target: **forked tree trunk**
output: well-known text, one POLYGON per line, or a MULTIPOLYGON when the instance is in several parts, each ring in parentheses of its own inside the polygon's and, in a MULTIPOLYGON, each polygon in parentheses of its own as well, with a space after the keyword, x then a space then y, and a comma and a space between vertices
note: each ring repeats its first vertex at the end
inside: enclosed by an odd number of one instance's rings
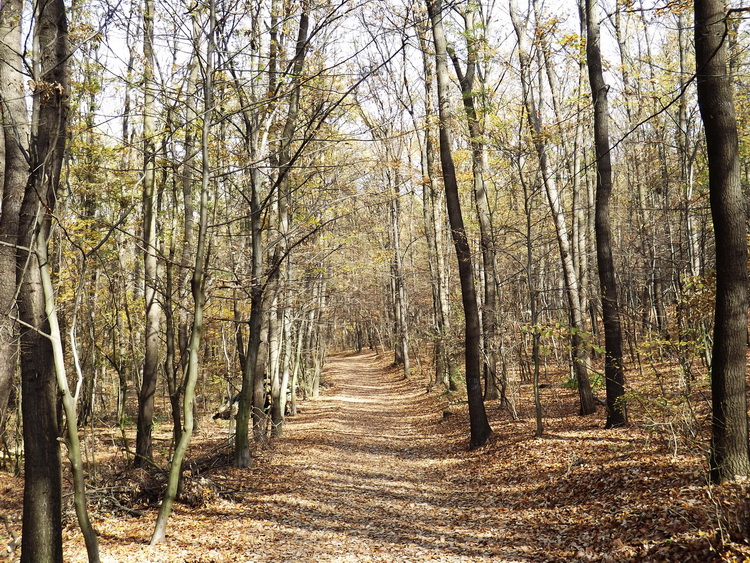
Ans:
POLYGON ((48 337, 51 344, 54 368, 57 384, 66 421, 67 446, 68 458, 70 462, 74 488, 74 505, 76 514, 86 546, 89 563, 99 563, 98 538, 89 517, 86 500, 85 480, 82 455, 78 433, 77 398, 70 391, 65 365, 61 330, 58 320, 53 283, 49 264, 47 239, 38 235, 33 242, 37 255, 34 260, 39 262, 40 278, 43 294, 45 311, 48 321, 49 330, 48 337))
POLYGON ((476 292, 474 284, 471 253, 463 222, 455 170, 451 149, 451 136, 448 128, 451 120, 450 102, 448 94, 449 84, 447 65, 447 48, 442 22, 442 0, 427 0, 427 7, 431 22, 435 48, 437 84, 438 84, 440 153, 448 214, 457 256, 465 320, 465 374, 469 407, 471 447, 480 447, 486 443, 492 431, 487 418, 482 393, 480 377, 480 323, 476 292))
MULTIPOLYGON (((209 139, 212 116, 214 37, 216 17, 214 0, 209 1, 208 41, 203 89, 204 105, 201 145, 202 158, 198 241, 197 240, 193 273, 191 280, 191 292, 194 306, 192 323, 187 351, 183 412, 184 427, 179 440, 175 445, 174 454, 171 461, 167 484, 151 540, 151 545, 164 541, 167 523, 180 485, 182 464, 194 430, 194 400, 200 360, 199 355, 203 325, 203 312, 205 297, 205 273, 207 261, 208 191, 211 170, 209 160, 209 139)), ((197 50, 199 44, 197 35, 194 39, 197 50)), ((198 18, 193 12, 194 23, 198 18)), ((200 27, 196 25, 192 28, 197 31, 200 27)))

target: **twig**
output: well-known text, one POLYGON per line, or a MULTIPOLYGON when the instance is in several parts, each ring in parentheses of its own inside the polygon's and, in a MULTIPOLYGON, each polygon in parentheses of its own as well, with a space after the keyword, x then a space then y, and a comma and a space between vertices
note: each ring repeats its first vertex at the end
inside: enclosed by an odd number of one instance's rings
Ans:
POLYGON ((5 515, 0 515, 4 523, 7 533, 10 535, 11 539, 8 543, 8 549, 12 557, 15 555, 15 550, 19 543, 19 538, 15 533, 10 526, 8 517, 5 515))

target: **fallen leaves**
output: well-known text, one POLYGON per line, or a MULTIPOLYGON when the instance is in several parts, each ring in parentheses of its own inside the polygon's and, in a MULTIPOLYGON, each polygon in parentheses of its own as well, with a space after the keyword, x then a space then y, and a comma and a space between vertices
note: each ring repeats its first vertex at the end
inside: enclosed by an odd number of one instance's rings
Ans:
MULTIPOLYGON (((147 546, 156 513, 154 507, 138 506, 144 516, 138 517, 94 503, 93 513, 100 540, 103 561, 220 563, 231 561, 619 561, 744 561, 750 556, 745 540, 750 523, 750 494, 746 483, 710 488, 701 482, 704 460, 698 455, 675 455, 640 429, 602 430, 599 418, 576 416, 575 395, 559 395, 547 403, 561 407, 545 420, 547 435, 534 439, 533 417, 515 421, 496 404, 488 408, 495 433, 487 447, 468 452, 465 404, 449 404, 456 416, 442 417, 448 405, 445 397, 425 394, 415 381, 403 381, 384 358, 366 354, 334 358, 327 367, 328 395, 306 404, 302 414, 290 420, 283 437, 259 451, 252 468, 244 471, 210 462, 221 448, 209 439, 194 448, 193 462, 206 470, 190 483, 192 505, 176 504, 165 544, 147 546)), ((0 492, 0 505, 20 533, 20 479, 8 478, 0 492)), ((65 529, 66 562, 86 561, 83 543, 72 518, 65 529)), ((148 478, 132 475, 124 483, 150 491, 148 478)), ((222 423, 213 423, 217 435, 224 433, 222 423)), ((114 475, 100 475, 101 482, 114 475)))

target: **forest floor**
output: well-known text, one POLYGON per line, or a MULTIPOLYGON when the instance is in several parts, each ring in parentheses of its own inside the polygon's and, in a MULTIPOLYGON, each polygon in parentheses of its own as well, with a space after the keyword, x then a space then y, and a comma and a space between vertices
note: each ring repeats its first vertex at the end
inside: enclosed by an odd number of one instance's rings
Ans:
MULTIPOLYGON (((561 388, 545 388, 545 436, 533 438, 534 422, 528 411, 515 421, 506 408, 489 405, 494 434, 487 446, 469 452, 466 404, 456 397, 426 392, 426 381, 402 379, 384 356, 366 353, 330 357, 325 373, 325 386, 320 399, 303 402, 298 415, 290 419, 283 436, 259 449, 252 469, 236 470, 226 464, 226 440, 217 442, 216 433, 226 433, 226 421, 206 422, 192 449, 192 503, 175 505, 164 544, 147 546, 155 519, 157 494, 141 507, 126 506, 122 489, 148 489, 147 481, 133 482, 133 473, 106 473, 107 465, 101 461, 92 488, 92 514, 104 562, 390 561, 693 561, 750 560, 750 549, 741 541, 748 536, 748 485, 709 487, 705 481, 705 463, 701 456, 675 452, 667 440, 638 426, 617 430, 601 430, 602 416, 577 417, 574 392, 561 388), (103 501, 110 494, 115 504, 103 501)), ((21 479, 4 475, 0 488, 0 514, 7 515, 6 528, 20 530, 21 479)), ((65 530, 65 561, 85 561, 85 550, 73 516, 68 517, 65 530)))

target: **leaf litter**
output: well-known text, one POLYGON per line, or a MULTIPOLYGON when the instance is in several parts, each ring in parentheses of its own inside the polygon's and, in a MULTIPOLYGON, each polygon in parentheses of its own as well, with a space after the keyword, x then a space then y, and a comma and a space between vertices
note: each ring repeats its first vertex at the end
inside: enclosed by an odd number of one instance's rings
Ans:
MULTIPOLYGON (((677 454, 642 428, 603 430, 601 414, 584 417, 575 415, 575 394, 562 389, 546 389, 545 436, 535 439, 531 411, 514 420, 508 410, 494 403, 487 406, 494 432, 488 446, 468 451, 467 406, 453 397, 425 392, 426 382, 416 377, 406 381, 384 356, 364 353, 331 357, 325 373, 326 387, 320 399, 303 402, 298 416, 288 418, 283 436, 258 449, 252 469, 238 470, 227 465, 226 422, 206 422, 192 449, 191 465, 201 467, 200 481, 191 480, 193 502, 176 504, 164 544, 147 546, 156 516, 155 502, 122 508, 90 500, 103 562, 165 562, 216 563, 242 561, 385 561, 608 562, 633 561, 750 561, 747 539, 750 528, 750 485, 743 483, 709 487, 705 482, 705 460, 699 455, 677 454)), ((7 518, 3 544, 10 542, 9 528, 19 535, 23 479, 6 476, 0 492, 0 509, 7 518)), ((65 561, 86 562, 85 548, 73 516, 67 516, 64 534, 65 561)), ((98 475, 98 482, 112 483, 113 474, 98 475)))

